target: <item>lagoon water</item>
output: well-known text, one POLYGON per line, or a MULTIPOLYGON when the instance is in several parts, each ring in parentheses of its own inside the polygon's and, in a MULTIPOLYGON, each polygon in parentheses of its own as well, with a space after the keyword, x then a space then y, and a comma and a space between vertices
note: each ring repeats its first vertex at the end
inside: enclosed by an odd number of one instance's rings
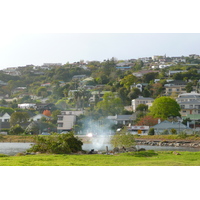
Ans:
MULTIPOLYGON (((20 152, 26 152, 26 150, 30 148, 32 143, 0 143, 0 154, 13 155, 14 155, 20 152)), ((146 150, 165 151, 188 151, 195 152, 200 151, 200 148, 184 147, 176 147, 160 146, 156 146, 140 145, 136 145, 137 149, 141 148, 145 148, 146 150)), ((106 146, 108 146, 108 150, 111 151, 113 148, 111 144, 100 144, 96 143, 98 144, 83 144, 82 149, 88 151, 89 151, 92 149, 94 149, 96 151, 106 151, 106 146)))
POLYGON ((0 143, 0 154, 13 155, 14 155, 20 152, 24 152, 28 149, 30 148, 32 143, 0 143))

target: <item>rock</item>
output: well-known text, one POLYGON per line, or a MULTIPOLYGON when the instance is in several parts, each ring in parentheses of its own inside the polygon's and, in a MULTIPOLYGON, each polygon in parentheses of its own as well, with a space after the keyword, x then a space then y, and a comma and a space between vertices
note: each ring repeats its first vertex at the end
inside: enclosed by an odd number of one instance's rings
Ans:
POLYGON ((119 148, 117 147, 116 147, 112 150, 115 152, 119 152, 119 148))

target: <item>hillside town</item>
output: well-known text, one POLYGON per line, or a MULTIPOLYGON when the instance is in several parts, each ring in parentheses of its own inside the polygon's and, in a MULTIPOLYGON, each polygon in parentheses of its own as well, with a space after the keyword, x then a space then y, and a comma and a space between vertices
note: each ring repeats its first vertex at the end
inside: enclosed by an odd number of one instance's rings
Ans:
POLYGON ((175 57, 169 57, 166 55, 155 55, 151 57, 144 57, 136 59, 124 60, 120 60, 113 58, 102 61, 87 61, 81 60, 77 62, 64 64, 60 63, 45 63, 41 66, 30 65, 6 68, 0 71, 0 134, 49 134, 53 132, 62 133, 73 130, 77 134, 86 134, 89 132, 96 134, 113 134, 126 125, 132 134, 138 134, 142 135, 149 134, 150 129, 154 128, 154 134, 170 134, 183 132, 190 134, 200 131, 200 95, 199 91, 200 79, 200 56, 195 54, 191 54, 187 56, 175 57), (150 109, 154 103, 154 100, 162 97, 169 97, 178 103, 180 110, 179 114, 175 117, 172 112, 165 118, 153 116, 148 118, 150 109))

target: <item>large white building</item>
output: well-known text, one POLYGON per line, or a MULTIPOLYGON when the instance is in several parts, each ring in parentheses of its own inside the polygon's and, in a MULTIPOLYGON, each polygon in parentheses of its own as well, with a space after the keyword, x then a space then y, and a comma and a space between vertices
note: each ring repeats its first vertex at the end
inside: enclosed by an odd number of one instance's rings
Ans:
POLYGON ((139 106, 137 105, 143 104, 148 105, 149 108, 152 104, 154 100, 153 98, 140 96, 137 98, 132 100, 132 104, 133 112, 135 112, 137 107, 139 106))

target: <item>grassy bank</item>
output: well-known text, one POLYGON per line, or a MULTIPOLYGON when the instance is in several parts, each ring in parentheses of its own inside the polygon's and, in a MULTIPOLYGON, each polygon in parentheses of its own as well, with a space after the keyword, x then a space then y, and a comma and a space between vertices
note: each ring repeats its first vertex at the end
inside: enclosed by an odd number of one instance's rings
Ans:
POLYGON ((34 142, 34 136, 30 135, 0 135, 0 142, 34 142))
POLYGON ((176 155, 170 151, 164 152, 156 152, 156 154, 149 157, 146 155, 138 156, 127 153, 125 153, 114 155, 103 155, 99 154, 89 155, 52 155, 42 154, 36 155, 14 156, 5 156, 7 157, 0 156, 0 166, 200 166, 200 152, 180 152, 180 155, 176 155))

